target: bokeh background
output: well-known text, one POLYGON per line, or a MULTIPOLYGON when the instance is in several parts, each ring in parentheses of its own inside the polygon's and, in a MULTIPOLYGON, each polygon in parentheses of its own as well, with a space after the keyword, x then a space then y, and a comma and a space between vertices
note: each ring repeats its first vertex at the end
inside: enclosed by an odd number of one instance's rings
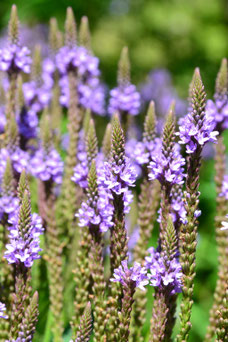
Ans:
MULTIPOLYGON (((153 69, 164 68, 170 71, 173 85, 181 98, 186 98, 188 93, 188 85, 191 79, 194 68, 199 65, 209 99, 213 96, 215 79, 222 58, 228 55, 228 0, 89 0, 79 0, 63 1, 45 0, 15 1, 1 0, 0 7, 0 27, 3 36, 8 22, 10 9, 13 2, 17 5, 21 23, 34 28, 31 43, 32 45, 36 36, 41 42, 47 39, 47 26, 50 18, 54 16, 58 19, 59 26, 63 30, 66 8, 70 5, 73 9, 78 23, 83 15, 88 16, 92 35, 92 47, 94 52, 100 59, 103 80, 110 88, 116 84, 117 66, 120 53, 123 46, 128 46, 132 69, 132 81, 136 84, 140 84, 147 79, 149 72, 153 69)), ((217 263, 217 256, 214 229, 215 199, 214 174, 213 159, 209 157, 203 162, 201 174, 201 200, 200 207, 203 213, 200 219, 199 238, 197 253, 197 270, 192 321, 193 325, 193 330, 190 341, 202 341, 208 321, 208 315, 212 302, 212 296, 216 281, 217 263)), ((41 341, 48 341, 47 333, 41 341)), ((27 31, 23 29, 22 34, 29 35, 27 31)), ((228 140, 225 136, 227 148, 228 140)), ((66 336, 66 342, 70 338, 66 336)))

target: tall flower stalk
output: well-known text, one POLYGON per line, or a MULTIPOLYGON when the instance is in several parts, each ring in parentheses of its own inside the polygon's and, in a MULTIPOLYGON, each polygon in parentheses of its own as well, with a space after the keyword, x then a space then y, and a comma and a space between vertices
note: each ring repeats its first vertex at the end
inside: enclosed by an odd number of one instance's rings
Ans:
POLYGON ((217 133, 213 131, 213 127, 205 115, 206 96, 200 74, 199 69, 196 69, 193 78, 190 89, 191 105, 191 113, 188 115, 180 128, 180 137, 181 143, 186 144, 186 152, 188 153, 187 164, 186 190, 184 195, 186 215, 187 222, 181 226, 180 235, 180 261, 182 266, 183 274, 182 280, 183 284, 182 290, 183 294, 182 299, 180 317, 181 322, 179 335, 177 337, 177 341, 187 341, 189 337, 189 333, 191 328, 191 314, 193 302, 193 293, 195 273, 195 258, 197 239, 199 194, 199 174, 201 163, 201 155, 203 147, 207 141, 215 141, 217 133))
POLYGON ((21 335, 27 337, 32 336, 34 332, 38 313, 37 307, 32 298, 31 279, 31 267, 34 261, 40 257, 38 253, 41 249, 39 247, 39 236, 43 230, 40 218, 35 214, 31 214, 30 195, 25 174, 25 171, 21 175, 18 190, 18 196, 19 204, 18 208, 10 218, 9 221, 9 242, 6 247, 5 257, 10 264, 15 264, 15 293, 13 294, 12 311, 10 319, 10 339, 18 339, 21 335), (30 315, 26 314, 27 310, 35 310, 34 314, 30 315), (28 330, 24 329, 27 325, 28 330))

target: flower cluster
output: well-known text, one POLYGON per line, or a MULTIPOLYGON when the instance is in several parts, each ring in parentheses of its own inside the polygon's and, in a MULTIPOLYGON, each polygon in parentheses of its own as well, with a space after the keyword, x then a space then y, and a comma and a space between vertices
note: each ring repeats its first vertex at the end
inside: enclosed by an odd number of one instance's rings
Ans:
POLYGON ((28 167, 29 156, 28 155, 25 151, 22 150, 18 147, 17 146, 13 152, 12 150, 12 152, 7 149, 4 148, 0 150, 0 179, 1 181, 6 165, 8 157, 11 160, 14 171, 18 173, 21 173, 23 169, 27 169, 28 167))
POLYGON ((140 288, 140 289, 145 291, 144 286, 148 284, 149 282, 146 268, 141 266, 138 262, 135 262, 132 267, 128 268, 128 262, 127 260, 123 260, 120 266, 114 270, 113 278, 109 279, 113 282, 119 282, 124 286, 127 280, 128 281, 132 281, 134 284, 134 286, 140 288))
POLYGON ((30 226, 27 232, 23 234, 20 228, 19 216, 21 208, 20 206, 8 220, 9 224, 9 238, 10 242, 6 246, 5 257, 10 264, 15 263, 23 263, 26 267, 30 267, 33 265, 33 261, 40 258, 38 253, 42 250, 39 246, 39 236, 43 233, 42 221, 40 217, 35 213, 31 215, 30 220, 30 226))
POLYGON ((39 82, 33 81, 22 84, 24 85, 23 86, 23 91, 25 99, 25 103, 28 108, 29 108, 29 112, 34 115, 39 112, 43 110, 46 107, 50 100, 51 96, 50 90, 43 84, 40 85, 39 82))
POLYGON ((156 155, 152 156, 152 160, 150 163, 148 167, 150 171, 148 176, 150 180, 158 179, 159 180, 161 184, 163 184, 167 183, 171 185, 178 184, 183 184, 184 174, 184 170, 183 166, 185 165, 185 160, 181 155, 179 151, 179 146, 176 144, 174 149, 170 155, 168 156, 170 157, 165 157, 163 153, 161 152, 156 155))
POLYGON ((80 76, 87 79, 89 77, 98 77, 100 73, 98 67, 99 63, 99 59, 91 54, 87 49, 81 46, 77 47, 77 46, 71 48, 64 45, 59 51, 56 56, 56 65, 61 75, 66 75, 68 71, 72 69, 77 70, 78 76, 80 76))
POLYGON ((99 186, 98 191, 99 196, 96 203, 91 204, 89 200, 86 201, 88 202, 83 202, 81 206, 81 207, 76 215, 79 219, 79 225, 83 227, 87 226, 90 227, 90 225, 95 225, 99 226, 99 229, 101 233, 106 232, 109 228, 113 226, 113 221, 112 223, 113 215, 113 206, 110 204, 111 194, 107 192, 101 187, 100 188, 99 186))
POLYGON ((220 194, 220 196, 224 196, 226 199, 227 201, 228 199, 228 175, 225 175, 222 183, 222 190, 220 194))
POLYGON ((124 164, 118 165, 115 163, 110 163, 106 162, 104 163, 103 172, 100 177, 99 180, 102 185, 116 194, 119 195, 126 192, 128 188, 129 187, 133 187, 135 186, 135 182, 137 175, 136 171, 130 160, 126 158, 126 160, 124 164))
POLYGON ((203 147, 206 142, 216 142, 216 136, 218 135, 218 131, 214 131, 214 123, 212 117, 205 116, 203 120, 199 120, 196 122, 191 114, 187 114, 187 116, 179 120, 180 125, 178 134, 180 139, 179 144, 186 144, 186 153, 190 154, 194 153, 198 146, 203 147))
POLYGON ((6 311, 6 307, 4 303, 0 302, 0 318, 6 319, 9 317, 3 312, 6 311))
POLYGON ((11 218, 12 216, 18 208, 19 202, 17 197, 11 196, 4 196, 0 197, 0 222, 4 214, 7 214, 8 218, 11 218))
POLYGON ((120 86, 111 90, 110 93, 110 98, 108 110, 109 114, 111 115, 116 112, 125 112, 129 114, 134 116, 138 114, 139 113, 140 105, 140 96, 139 92, 137 92, 135 85, 131 84, 129 84, 124 86, 120 86))
POLYGON ((128 213, 130 209, 130 204, 133 200, 133 196, 131 192, 128 188, 135 186, 135 181, 137 177, 137 173, 135 168, 128 158, 126 162, 121 165, 117 165, 113 163, 104 162, 103 166, 100 170, 98 182, 107 191, 117 195, 123 195, 124 209, 124 213, 128 213))
POLYGON ((228 128, 228 97, 224 96, 222 99, 220 98, 215 99, 215 101, 209 100, 207 101, 206 108, 206 116, 211 120, 213 125, 213 129, 218 130, 222 130, 222 131, 228 128))
POLYGON ((51 180, 57 184, 61 184, 62 180, 63 168, 63 163, 58 152, 53 148, 47 154, 42 148, 38 150, 37 150, 33 157, 31 159, 29 169, 31 173, 31 174, 40 179, 43 181, 47 181, 51 180))
POLYGON ((162 288, 168 286, 171 288, 171 294, 173 294, 181 292, 181 280, 182 274, 181 267, 179 262, 176 258, 170 261, 163 258, 160 253, 155 251, 156 250, 152 247, 147 250, 151 254, 145 258, 145 266, 150 272, 148 275, 150 285, 156 287, 162 288))
POLYGON ((9 72, 10 73, 14 72, 17 73, 21 72, 28 73, 30 72, 31 58, 29 49, 26 47, 21 47, 15 44, 11 44, 13 45, 10 45, 6 48, 0 50, 0 70, 9 72))
MULTIPOLYGON (((150 72, 146 83, 141 86, 141 94, 142 98, 145 102, 154 101, 156 105, 156 111, 159 115, 163 115, 167 112, 171 102, 175 99, 175 111, 177 116, 182 116, 186 111, 187 106, 185 101, 180 98, 177 93, 172 83, 171 76, 168 70, 162 69, 157 69, 150 72)), ((163 127, 162 126, 160 121, 162 121, 158 116, 159 126, 163 127)))
POLYGON ((17 122, 19 131, 19 134, 25 138, 26 140, 33 139, 37 137, 38 129, 38 119, 37 115, 34 111, 28 110, 25 108, 23 108, 17 118, 17 122))
MULTIPOLYGON (((93 77, 84 82, 84 79, 81 83, 80 81, 77 87, 78 91, 79 103, 83 108, 88 109, 95 113, 100 115, 104 115, 105 93, 104 87, 100 83, 99 79, 97 77, 93 77)), ((69 103, 69 84, 67 76, 62 76, 59 83, 61 90, 60 102, 62 106, 68 107, 69 103)))

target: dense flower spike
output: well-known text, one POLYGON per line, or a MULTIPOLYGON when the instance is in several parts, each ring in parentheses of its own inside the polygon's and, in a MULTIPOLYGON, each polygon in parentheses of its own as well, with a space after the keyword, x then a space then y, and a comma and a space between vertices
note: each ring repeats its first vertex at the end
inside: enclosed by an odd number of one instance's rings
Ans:
POLYGON ((198 69, 196 69, 194 78, 193 83, 192 95, 191 112, 185 118, 181 119, 180 124, 180 130, 178 134, 180 138, 180 143, 186 145, 186 152, 189 154, 193 154, 198 148, 202 148, 205 144, 210 141, 215 143, 218 132, 214 130, 214 126, 212 118, 206 115, 205 114, 205 99, 206 97, 198 69), (195 101, 196 97, 199 102, 195 101))
MULTIPOLYGON (((79 218, 79 225, 83 227, 87 226, 90 227, 91 225, 98 226, 101 232, 106 232, 109 228, 113 226, 113 221, 112 223, 113 215, 113 207, 110 203, 112 196, 101 186, 96 188, 96 192, 90 194, 91 190, 89 187, 88 190, 87 201, 82 203, 82 205, 77 215, 79 218)), ((91 165, 90 172, 88 176, 89 182, 97 183, 96 165, 94 160, 91 165), (93 179, 92 181, 91 176, 93 179)))
MULTIPOLYGON (((189 117, 191 124, 191 131, 186 130, 187 142, 186 150, 189 154, 187 162, 186 193, 185 191, 184 197, 186 213, 186 224, 181 226, 180 235, 180 260, 182 267, 183 275, 182 279, 183 285, 182 289, 183 293, 180 316, 181 322, 180 332, 177 338, 178 342, 188 340, 189 332, 191 325, 190 321, 192 304, 193 288, 193 283, 195 275, 195 258, 198 221, 197 222, 199 197, 199 174, 201 162, 201 154, 204 143, 211 139, 214 140, 217 133, 209 129, 207 125, 207 119, 205 115, 206 96, 200 74, 198 69, 196 68, 190 88, 190 94, 192 111, 189 117)), ((183 132, 183 130, 180 134, 180 138, 183 132)))
POLYGON ((135 85, 130 83, 130 64, 128 56, 128 48, 123 48, 119 63, 118 74, 118 87, 111 90, 110 93, 110 99, 109 104, 108 111, 110 115, 115 114, 113 113, 118 112, 122 115, 129 114, 134 116, 139 113, 140 105, 140 95, 137 91, 135 85))
POLYGON ((149 277, 150 285, 156 287, 160 287, 160 288, 168 286, 172 289, 170 294, 181 292, 181 279, 182 275, 181 268, 180 264, 176 258, 170 261, 166 261, 161 255, 160 253, 155 251, 156 250, 152 247, 147 251, 151 254, 145 258, 146 261, 145 266, 150 272, 149 277))
POLYGON ((61 184, 62 180, 63 168, 63 163, 58 152, 54 149, 53 145, 51 128, 49 115, 44 111, 42 120, 41 125, 41 136, 42 140, 40 149, 37 150, 34 155, 31 159, 29 167, 30 171, 34 176, 43 181, 49 181, 54 182, 57 184, 61 184))
POLYGON ((132 281, 130 282, 134 283, 134 287, 137 287, 141 289, 141 290, 145 290, 144 286, 148 284, 149 282, 147 274, 146 268, 141 266, 139 263, 135 262, 133 266, 129 268, 128 266, 128 262, 127 260, 123 260, 118 268, 114 270, 113 277, 112 279, 111 277, 111 281, 116 282, 120 282, 123 286, 125 285, 127 281, 132 281))
POLYGON ((139 113, 140 103, 140 96, 136 89, 136 87, 132 84, 130 84, 123 87, 120 87, 112 89, 110 93, 111 98, 110 99, 108 111, 110 115, 118 111, 121 112, 125 112, 129 114, 134 116, 138 114, 139 113))
POLYGON ((38 253, 42 250, 39 246, 39 236, 42 234, 43 230, 41 218, 36 214, 31 214, 29 195, 26 190, 22 202, 20 206, 9 220, 9 235, 10 243, 6 245, 7 250, 5 254, 5 257, 9 263, 17 263, 15 264, 23 263, 27 267, 32 267, 33 261, 40 258, 40 256, 38 253))
POLYGON ((139 289, 144 290, 144 286, 148 284, 148 279, 146 269, 136 262, 134 264, 129 270, 128 265, 128 260, 123 260, 118 268, 114 270, 113 278, 109 279, 113 282, 120 282, 123 288, 122 307, 119 316, 120 323, 119 328, 119 340, 124 340, 128 341, 128 338, 130 333, 129 329, 130 325, 131 313, 134 300, 133 299, 136 287, 141 288, 139 289))
POLYGON ((75 340, 71 340, 71 342, 89 342, 90 336, 92 332, 92 323, 91 310, 91 306, 90 302, 88 302, 82 317, 81 317, 80 321, 80 325, 78 331, 77 336, 75 340))
POLYGON ((17 73, 21 72, 28 73, 30 72, 30 66, 31 62, 30 53, 29 49, 25 47, 20 47, 16 45, 11 45, 7 48, 1 49, 0 52, 0 70, 5 71, 9 72, 7 73, 13 73, 11 72, 17 73))

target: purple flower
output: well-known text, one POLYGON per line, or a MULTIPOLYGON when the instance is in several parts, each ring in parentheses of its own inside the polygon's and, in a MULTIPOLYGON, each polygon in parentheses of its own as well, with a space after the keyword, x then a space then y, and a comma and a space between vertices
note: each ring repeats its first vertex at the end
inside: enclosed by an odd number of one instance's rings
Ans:
POLYGON ((32 175, 42 180, 43 181, 47 181, 51 180, 57 184, 61 184, 62 180, 63 168, 63 163, 58 152, 53 148, 47 154, 42 148, 38 150, 37 150, 35 154, 31 159, 29 167, 29 169, 32 175))
POLYGON ((54 74, 56 70, 56 66, 54 61, 50 58, 47 58, 43 60, 42 69, 42 78, 45 90, 46 89, 52 89, 52 88, 54 84, 54 74))
POLYGON ((160 253, 155 251, 156 250, 152 247, 147 250, 151 254, 145 258, 145 266, 149 271, 148 277, 150 282, 150 285, 156 287, 160 287, 160 288, 168 286, 170 287, 171 295, 176 293, 181 292, 181 282, 182 274, 181 267, 179 262, 176 258, 170 261, 168 260, 164 261, 164 260, 160 253))
MULTIPOLYGON (((187 106, 186 102, 179 97, 175 89, 172 84, 171 75, 168 70, 162 69, 157 69, 150 72, 146 83, 142 85, 141 89, 141 93, 142 99, 146 102, 154 101, 156 105, 156 112, 161 116, 166 114, 172 101, 175 100, 175 111, 177 116, 182 116, 186 112, 187 106)), ((163 126, 161 118, 158 118, 159 126, 163 126)))
POLYGON ((110 98, 108 110, 109 114, 111 115, 118 111, 119 112, 125 112, 129 114, 134 116, 138 114, 139 113, 140 105, 140 96, 139 92, 137 92, 136 88, 133 84, 129 84, 125 86, 120 86, 111 90, 110 93, 110 98))
POLYGON ((0 302, 0 318, 7 319, 8 319, 8 316, 3 312, 6 311, 6 307, 4 303, 0 302))
POLYGON ((1 181, 6 165, 8 157, 11 160, 14 171, 18 173, 21 173, 23 169, 27 170, 29 157, 27 153, 19 148, 20 147, 16 147, 14 151, 9 151, 8 149, 4 148, 0 150, 0 181, 1 181))
POLYGON ((223 196, 227 199, 225 200, 228 200, 228 175, 225 175, 222 183, 222 193, 221 191, 220 196, 223 196))
POLYGON ((82 47, 78 47, 76 46, 71 48, 67 46, 63 46, 59 51, 56 56, 56 65, 61 75, 66 75, 68 71, 72 69, 77 70, 78 76, 85 78, 92 77, 98 77, 100 73, 98 67, 99 63, 99 59, 91 54, 86 48, 82 47))
POLYGON ((0 49, 0 70, 9 72, 10 73, 14 72, 17 73, 21 72, 28 73, 30 72, 31 58, 29 49, 26 47, 21 47, 15 44, 12 45, 10 45, 6 48, 2 49, 0 49))
MULTIPOLYGON (((91 77, 86 81, 84 80, 78 84, 78 91, 79 103, 83 108, 87 109, 91 109, 91 111, 97 114, 101 115, 105 114, 104 108, 105 102, 105 92, 104 85, 103 87, 97 77, 91 77)), ((69 103, 69 85, 68 78, 65 76, 60 78, 59 84, 61 89, 60 102, 62 106, 68 107, 69 103)))
POLYGON ((14 215, 16 209, 18 209, 19 202, 17 197, 11 196, 4 196, 0 197, 0 222, 4 214, 7 214, 9 219, 10 218, 14 215))
POLYGON ((205 116, 203 120, 199 120, 196 122, 191 114, 187 114, 185 117, 179 120, 179 125, 180 125, 178 134, 180 139, 179 144, 186 144, 186 152, 189 154, 194 153, 198 146, 204 146, 207 141, 216 142, 216 137, 219 133, 216 131, 214 131, 214 125, 213 121, 211 117, 205 116))
POLYGON ((38 118, 36 113, 30 110, 23 108, 19 115, 17 117, 17 122, 19 130, 19 134, 25 138, 27 140, 36 138, 38 133, 38 118))
POLYGON ((33 115, 41 111, 47 106, 49 102, 51 97, 51 93, 49 89, 43 85, 40 85, 39 82, 33 81, 26 83, 23 84, 23 91, 25 99, 25 103, 28 108, 30 113, 31 111, 33 115))
POLYGON ((209 100, 207 101, 206 108, 206 116, 212 121, 213 125, 213 129, 218 130, 224 130, 228 128, 228 96, 224 96, 221 100, 220 98, 215 96, 215 101, 209 100))
POLYGON ((4 255, 7 260, 9 264, 16 263, 23 263, 26 267, 30 267, 33 265, 33 261, 40 258, 40 255, 38 254, 41 250, 39 246, 39 237, 43 232, 42 221, 40 217, 35 213, 30 215, 30 225, 28 229, 25 233, 21 231, 20 223, 19 218, 21 207, 18 207, 14 214, 8 219, 9 225, 9 242, 6 246, 6 251, 4 255))
POLYGON ((100 84, 100 82, 98 78, 93 78, 89 80, 87 84, 80 83, 78 86, 79 102, 79 103, 83 108, 88 109, 95 113, 103 116, 105 113, 104 107, 105 103, 105 91, 104 86, 100 84))
POLYGON ((126 281, 127 281, 131 280, 134 284, 134 286, 140 288, 141 290, 145 290, 145 288, 144 288, 149 282, 148 280, 146 268, 141 266, 139 263, 135 262, 132 267, 128 268, 128 262, 127 260, 123 260, 120 266, 114 270, 113 278, 109 279, 113 282, 119 282, 123 285, 125 285, 126 281))
POLYGON ((115 163, 111 164, 107 162, 104 163, 103 172, 99 178, 99 180, 103 186, 111 190, 116 194, 119 195, 125 192, 126 192, 127 188, 130 187, 134 187, 135 185, 135 181, 137 176, 136 171, 134 167, 131 163, 129 159, 126 158, 126 162, 121 165, 116 165, 115 163))
POLYGON ((182 157, 179 151, 179 147, 176 143, 174 150, 170 153, 169 157, 165 157, 165 156, 162 152, 162 151, 156 155, 152 156, 152 160, 149 165, 148 167, 150 171, 148 176, 150 180, 158 179, 159 180, 161 184, 163 184, 167 183, 171 185, 178 184, 183 184, 184 172, 185 159, 182 157))
POLYGON ((113 221, 112 223, 114 209, 110 202, 112 198, 110 193, 106 191, 100 185, 98 188, 98 193, 99 195, 97 201, 90 203, 91 201, 89 199, 85 202, 82 203, 81 207, 76 215, 79 219, 79 226, 85 227, 86 226, 90 227, 91 225, 95 225, 99 226, 100 233, 106 232, 109 228, 113 226, 113 221))
POLYGON ((187 223, 186 210, 184 206, 183 195, 181 191, 181 195, 175 196, 174 192, 177 190, 174 188, 173 188, 171 204, 171 211, 172 219, 174 223, 178 220, 179 220, 184 224, 186 224, 187 223))

